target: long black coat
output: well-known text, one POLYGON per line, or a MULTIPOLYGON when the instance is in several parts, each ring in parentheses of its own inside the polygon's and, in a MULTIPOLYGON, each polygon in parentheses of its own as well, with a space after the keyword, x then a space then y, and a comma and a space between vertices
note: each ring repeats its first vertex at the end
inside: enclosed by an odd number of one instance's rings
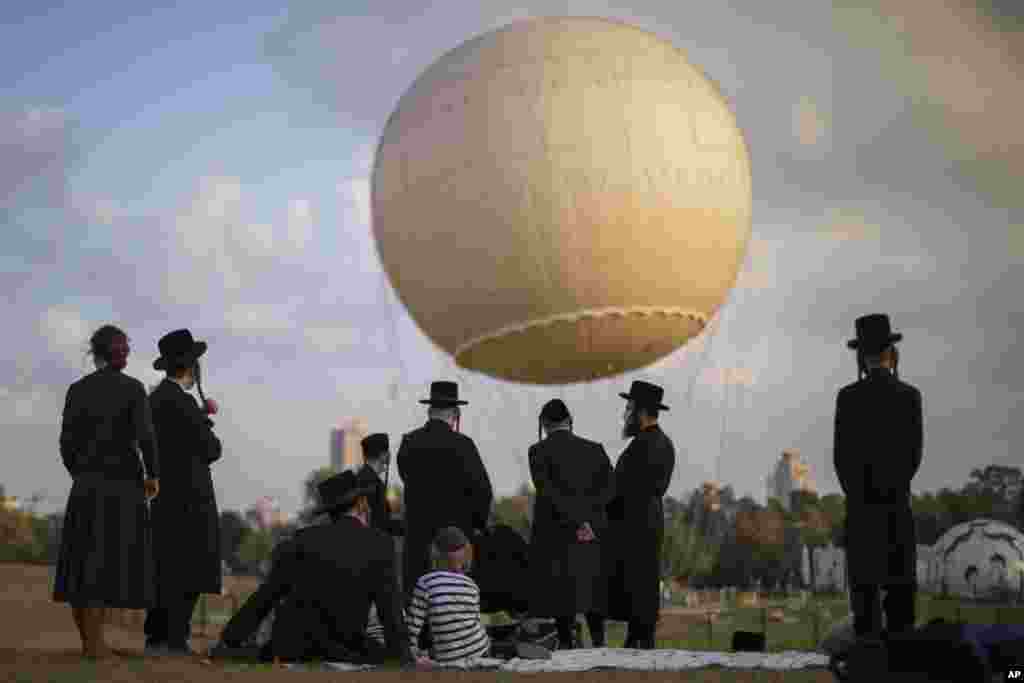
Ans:
POLYGON ((373 492, 369 497, 369 503, 371 511, 370 518, 370 525, 392 536, 400 536, 404 534, 404 525, 401 520, 393 518, 388 503, 384 482, 376 472, 369 465, 362 465, 357 474, 357 481, 362 486, 368 486, 373 488, 373 492))
POLYGON ((850 584, 916 584, 916 536, 910 496, 910 484, 921 463, 923 445, 922 400, 918 390, 882 369, 841 389, 837 398, 834 441, 834 464, 846 501, 847 512, 845 538, 850 584))
POLYGON ((418 578, 430 570, 430 545, 438 530, 447 526, 457 526, 471 539, 474 529, 485 529, 493 498, 492 485, 475 444, 469 437, 453 430, 448 424, 440 420, 431 419, 424 426, 404 435, 395 461, 404 485, 404 513, 406 532, 403 551, 404 577, 403 585, 406 595, 410 596, 418 578))
POLYGON ((227 626, 222 637, 225 642, 240 643, 254 632, 272 608, 276 610, 268 654, 289 662, 317 658, 357 661, 369 656, 366 633, 370 604, 376 605, 390 655, 410 658, 408 635, 402 613, 402 597, 398 590, 393 544, 390 536, 351 517, 345 516, 336 522, 304 529, 280 547, 270 575, 227 626))
POLYGON ((661 553, 664 533, 663 499, 670 482, 675 463, 675 451, 672 440, 655 424, 642 431, 630 443, 617 461, 615 469, 615 496, 608 508, 610 550, 606 553, 609 579, 609 617, 619 620, 629 620, 644 624, 656 624, 660 606, 661 553))
POLYGON ((608 524, 606 507, 614 494, 612 465, 602 445, 574 435, 566 430, 557 430, 528 450, 529 466, 536 491, 531 534, 531 571, 534 577, 531 613, 535 616, 568 616, 593 611, 604 613, 607 609, 607 584, 602 563, 602 548, 608 524), (597 537, 596 541, 581 544, 576 538, 577 529, 585 522, 589 522, 597 537))
POLYGON ((54 600, 78 606, 91 604, 111 607, 140 609, 151 606, 154 598, 152 549, 148 513, 142 481, 145 474, 136 449, 141 449, 149 477, 159 477, 159 458, 148 401, 143 383, 108 366, 72 384, 67 393, 59 442, 62 460, 73 481, 66 509, 54 585, 54 600))
POLYGON ((219 517, 210 468, 221 456, 222 446, 212 430, 213 423, 202 411, 197 400, 174 381, 165 378, 149 397, 161 455, 160 492, 151 505, 156 563, 157 600, 160 605, 191 592, 218 594, 222 590, 219 517))

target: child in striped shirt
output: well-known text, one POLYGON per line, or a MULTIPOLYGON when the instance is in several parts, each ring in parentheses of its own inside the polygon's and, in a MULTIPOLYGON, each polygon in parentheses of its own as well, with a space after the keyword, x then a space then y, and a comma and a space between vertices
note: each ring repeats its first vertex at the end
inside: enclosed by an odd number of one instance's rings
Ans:
POLYGON ((418 637, 426 622, 432 639, 431 658, 436 662, 443 664, 469 658, 488 656, 492 642, 481 620, 480 605, 480 592, 476 583, 466 574, 469 567, 471 547, 464 533, 456 527, 446 527, 440 531, 434 542, 437 569, 423 576, 417 581, 407 615, 407 624, 413 650, 417 652, 418 637))

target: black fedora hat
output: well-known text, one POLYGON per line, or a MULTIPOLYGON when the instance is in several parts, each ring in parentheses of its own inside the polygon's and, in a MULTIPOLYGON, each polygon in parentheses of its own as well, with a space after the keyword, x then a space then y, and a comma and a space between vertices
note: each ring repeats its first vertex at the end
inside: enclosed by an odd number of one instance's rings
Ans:
POLYGON ((903 340, 903 335, 899 333, 892 333, 889 316, 885 314, 870 314, 855 319, 856 338, 847 342, 848 348, 854 350, 862 350, 870 352, 880 351, 892 344, 903 340))
POLYGON ((372 458, 389 449, 389 436, 385 433, 375 433, 364 438, 361 442, 364 458, 372 458))
POLYGON ((625 399, 634 401, 637 405, 645 407, 656 408, 660 410, 669 410, 669 408, 661 403, 664 393, 663 388, 654 384, 643 381, 637 380, 632 382, 629 393, 620 393, 619 396, 625 399))
POLYGON ((340 506, 351 503, 361 496, 369 496, 373 491, 372 487, 366 486, 360 486, 356 474, 350 470, 346 470, 319 483, 317 489, 319 504, 314 510, 315 515, 329 512, 340 506))
POLYGON ((171 363, 178 362, 191 363, 201 357, 207 350, 207 344, 203 341, 195 341, 189 329, 180 329, 164 335, 158 342, 158 347, 161 355, 154 362, 152 367, 156 370, 165 370, 171 363))
POLYGON ((459 405, 468 405, 468 401, 459 400, 458 395, 458 386, 455 382, 447 381, 436 381, 431 383, 429 399, 420 400, 419 403, 432 405, 449 407, 459 405))

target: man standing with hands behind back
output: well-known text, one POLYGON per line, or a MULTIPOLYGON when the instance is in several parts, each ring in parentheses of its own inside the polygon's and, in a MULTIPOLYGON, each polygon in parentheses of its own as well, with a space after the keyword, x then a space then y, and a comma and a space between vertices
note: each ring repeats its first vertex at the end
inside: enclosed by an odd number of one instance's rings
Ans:
POLYGON ((219 594, 222 588, 219 517, 209 465, 221 458, 222 445, 212 431, 213 423, 207 414, 213 410, 210 404, 201 408, 198 401, 188 393, 199 380, 199 359, 207 349, 207 343, 194 340, 189 330, 181 329, 165 335, 158 344, 161 355, 154 363, 154 369, 166 371, 167 376, 149 396, 161 459, 161 495, 153 500, 151 509, 156 575, 156 606, 148 611, 144 627, 147 655, 190 654, 191 618, 200 593, 219 594))
POLYGON ((607 585, 602 566, 602 544, 607 525, 606 507, 614 492, 612 467, 603 445, 574 435, 572 428, 572 418, 565 403, 559 399, 551 399, 542 409, 538 420, 547 437, 530 447, 528 457, 531 474, 536 490, 531 540, 531 567, 536 580, 530 614, 536 617, 552 616, 556 619, 560 650, 577 647, 572 630, 576 614, 585 613, 593 647, 605 647, 604 615, 607 610, 607 585))

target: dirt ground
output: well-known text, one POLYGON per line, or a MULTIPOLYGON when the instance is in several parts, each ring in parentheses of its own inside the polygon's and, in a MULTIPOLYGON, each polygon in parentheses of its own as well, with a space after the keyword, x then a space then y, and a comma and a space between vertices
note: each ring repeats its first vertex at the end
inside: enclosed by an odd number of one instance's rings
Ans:
MULTIPOLYGON (((352 674, 338 673, 296 673, 276 671, 239 671, 237 666, 211 662, 202 658, 156 660, 143 658, 142 612, 115 613, 107 631, 108 643, 122 655, 111 662, 92 663, 83 661, 80 652, 80 642, 67 605, 51 601, 52 581, 49 567, 0 563, 0 681, 40 681, 63 682, 109 681, 115 683, 142 681, 187 681, 202 683, 224 680, 253 682, 299 675, 298 683, 370 677, 383 683, 414 678, 424 681, 444 679, 445 683, 462 683, 469 680, 504 681, 511 677, 526 676, 543 683, 540 679, 556 679, 566 683, 578 674, 512 674, 505 672, 405 672, 395 671, 352 674)), ((765 682, 824 683, 834 680, 826 671, 790 672, 704 670, 693 672, 591 672, 586 677, 596 683, 645 683, 650 681, 765 682)), ((663 614, 658 637, 671 639, 675 633, 683 633, 689 624, 700 617, 685 610, 672 610, 663 614)), ((228 577, 226 583, 227 591, 245 594, 256 588, 253 579, 228 577)), ((202 652, 215 636, 217 627, 211 626, 207 634, 193 633, 192 648, 202 652)), ((210 607, 229 609, 230 597, 213 599, 223 603, 210 607)))

